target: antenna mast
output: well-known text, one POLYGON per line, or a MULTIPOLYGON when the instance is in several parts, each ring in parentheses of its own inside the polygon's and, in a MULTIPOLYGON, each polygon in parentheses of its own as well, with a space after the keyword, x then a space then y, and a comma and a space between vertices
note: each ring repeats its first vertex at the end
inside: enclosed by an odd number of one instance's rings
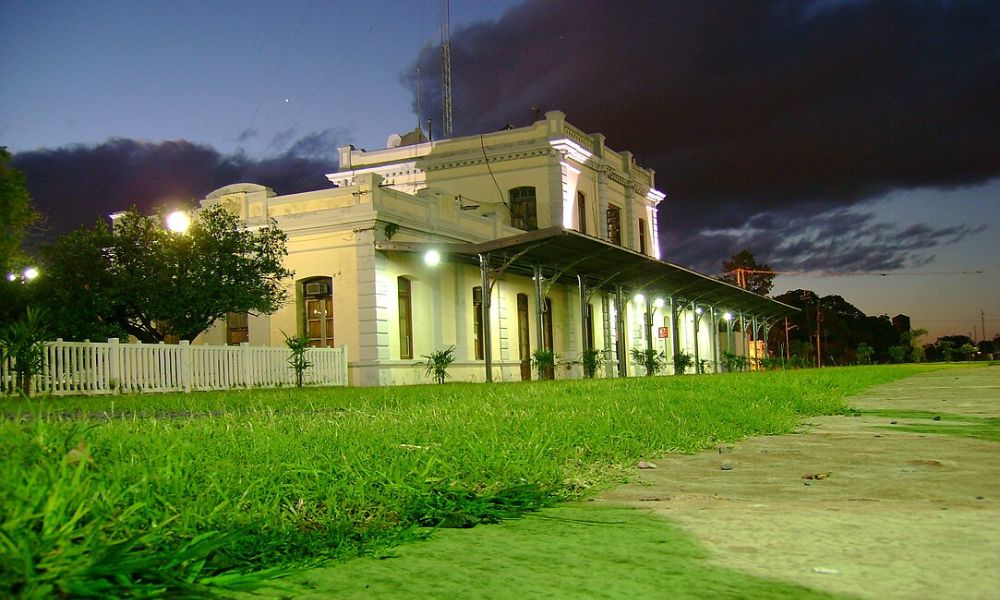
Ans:
POLYGON ((452 136, 452 103, 451 80, 450 33, 450 0, 441 0, 440 18, 442 85, 442 110, 443 114, 442 137, 446 138, 452 136))

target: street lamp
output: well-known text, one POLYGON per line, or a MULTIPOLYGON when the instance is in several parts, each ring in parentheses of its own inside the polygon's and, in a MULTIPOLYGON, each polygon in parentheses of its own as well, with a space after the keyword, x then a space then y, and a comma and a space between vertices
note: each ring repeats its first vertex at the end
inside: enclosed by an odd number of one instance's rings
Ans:
POLYGON ((34 267, 29 267, 23 270, 23 276, 26 281, 30 281, 33 280, 39 276, 39 271, 34 267))
POLYGON ((182 234, 186 232, 190 226, 191 220, 185 211, 174 211, 167 216, 165 220, 168 229, 173 232, 182 234))

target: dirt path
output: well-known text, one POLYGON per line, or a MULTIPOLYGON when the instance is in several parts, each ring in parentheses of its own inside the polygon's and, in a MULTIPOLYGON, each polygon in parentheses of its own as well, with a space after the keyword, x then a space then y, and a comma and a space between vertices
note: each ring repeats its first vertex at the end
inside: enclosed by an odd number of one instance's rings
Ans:
POLYGON ((913 424, 963 426, 947 419, 947 415, 1000 416, 1000 367, 945 369, 870 389, 849 401, 855 408, 932 411, 945 416, 943 421, 870 415, 811 418, 799 434, 751 439, 719 451, 690 456, 672 455, 656 461, 657 469, 642 470, 636 483, 604 493, 598 501, 643 507, 678 523, 704 543, 722 565, 756 575, 865 598, 1000 598, 1000 443, 951 435, 901 432, 898 428, 913 424), (802 476, 827 473, 829 478, 806 480, 802 476))

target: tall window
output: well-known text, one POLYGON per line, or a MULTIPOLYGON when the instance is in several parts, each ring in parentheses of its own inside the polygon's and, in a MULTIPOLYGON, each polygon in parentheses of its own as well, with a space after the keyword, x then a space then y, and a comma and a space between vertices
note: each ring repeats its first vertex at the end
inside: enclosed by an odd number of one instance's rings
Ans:
POLYGON ((645 220, 640 218, 638 221, 639 245, 639 252, 643 254, 647 254, 646 228, 646 224, 645 220))
POLYGON ((334 347, 334 320, 332 298, 332 277, 318 277, 302 281, 303 317, 304 335, 309 338, 309 344, 313 347, 334 347))
POLYGON ((594 314, 593 304, 587 304, 584 316, 585 325, 584 326, 584 346, 585 350, 594 350, 593 314, 594 314))
POLYGON ((248 314, 244 313, 228 312, 226 316, 226 339, 228 345, 238 345, 244 342, 249 342, 248 314))
POLYGON ((398 312, 400 344, 400 359, 413 359, 412 320, 412 310, 411 281, 404 277, 397 277, 398 303, 398 312))
POLYGON ((608 238, 611 243, 621 246, 622 242, 621 235, 621 230, 620 209, 615 206, 609 206, 607 210, 608 238))
POLYGON ((517 316, 518 338, 518 355, 520 363, 521 379, 527 381, 531 379, 531 366, 530 362, 531 356, 530 342, 528 298, 526 294, 517 294, 517 316))
POLYGON ((537 215, 535 187, 522 187, 514 188, 509 191, 509 202, 511 214, 511 223, 512 227, 528 231, 537 229, 537 215))
POLYGON ((475 359, 480 360, 484 359, 484 341, 483 318, 483 289, 481 286, 473 287, 473 314, 475 359))
POLYGON ((580 233, 587 234, 587 221, 586 217, 587 213, 586 208, 586 197, 584 193, 578 191, 577 194, 578 229, 580 233))

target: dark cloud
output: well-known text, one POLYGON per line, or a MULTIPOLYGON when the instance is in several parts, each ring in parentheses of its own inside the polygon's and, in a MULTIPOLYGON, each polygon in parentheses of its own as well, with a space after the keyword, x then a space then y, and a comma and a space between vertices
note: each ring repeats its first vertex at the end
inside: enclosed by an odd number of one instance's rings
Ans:
MULTIPOLYGON (((704 240, 693 232, 717 229, 755 217, 787 223, 774 231, 792 232, 803 217, 863 215, 838 211, 898 188, 967 186, 1000 176, 1000 5, 995 0, 952 2, 728 2, 607 2, 603 0, 538 0, 515 6, 496 23, 481 23, 455 31, 451 38, 455 132, 467 134, 530 123, 534 108, 564 110, 571 122, 587 131, 605 133, 610 148, 632 150, 640 163, 656 170, 657 187, 667 192, 662 221, 671 259, 717 266, 726 255, 712 246, 678 246, 704 240)), ((418 60, 424 73, 438 72, 438 48, 425 48, 418 60)), ((791 256, 769 256, 754 246, 755 254, 773 262, 823 264, 822 255, 803 262, 791 256)), ((440 107, 439 86, 424 85, 423 107, 440 107)), ((839 254, 828 258, 833 263, 863 263, 839 254)), ((893 256, 889 262, 905 263, 905 257, 893 256)), ((818 252, 823 246, 802 244, 818 252)))
MULTIPOLYGON (((716 248, 727 257, 747 247, 754 248, 755 255, 775 257, 770 263, 773 268, 782 271, 858 272, 920 267, 933 261, 935 249, 959 242, 969 236, 981 233, 987 229, 987 225, 971 226, 966 225, 936 226, 917 224, 904 227, 899 225, 878 221, 875 213, 846 208, 834 208, 819 214, 806 216, 792 216, 771 212, 757 214, 739 227, 708 228, 691 233, 681 241, 680 247, 716 248)), ((709 272, 718 269, 716 265, 694 258, 692 264, 709 272)))
POLYGON ((289 150, 275 157, 255 160, 241 154, 223 155, 213 148, 181 140, 154 143, 127 139, 111 139, 100 145, 79 145, 20 153, 14 156, 13 164, 23 171, 36 208, 46 216, 45 237, 53 237, 81 225, 89 225, 113 212, 125 209, 134 204, 143 210, 150 211, 166 203, 188 203, 201 198, 216 188, 236 182, 251 182, 269 186, 280 194, 315 190, 330 186, 324 175, 337 169, 335 130, 310 135, 292 144, 289 150))

